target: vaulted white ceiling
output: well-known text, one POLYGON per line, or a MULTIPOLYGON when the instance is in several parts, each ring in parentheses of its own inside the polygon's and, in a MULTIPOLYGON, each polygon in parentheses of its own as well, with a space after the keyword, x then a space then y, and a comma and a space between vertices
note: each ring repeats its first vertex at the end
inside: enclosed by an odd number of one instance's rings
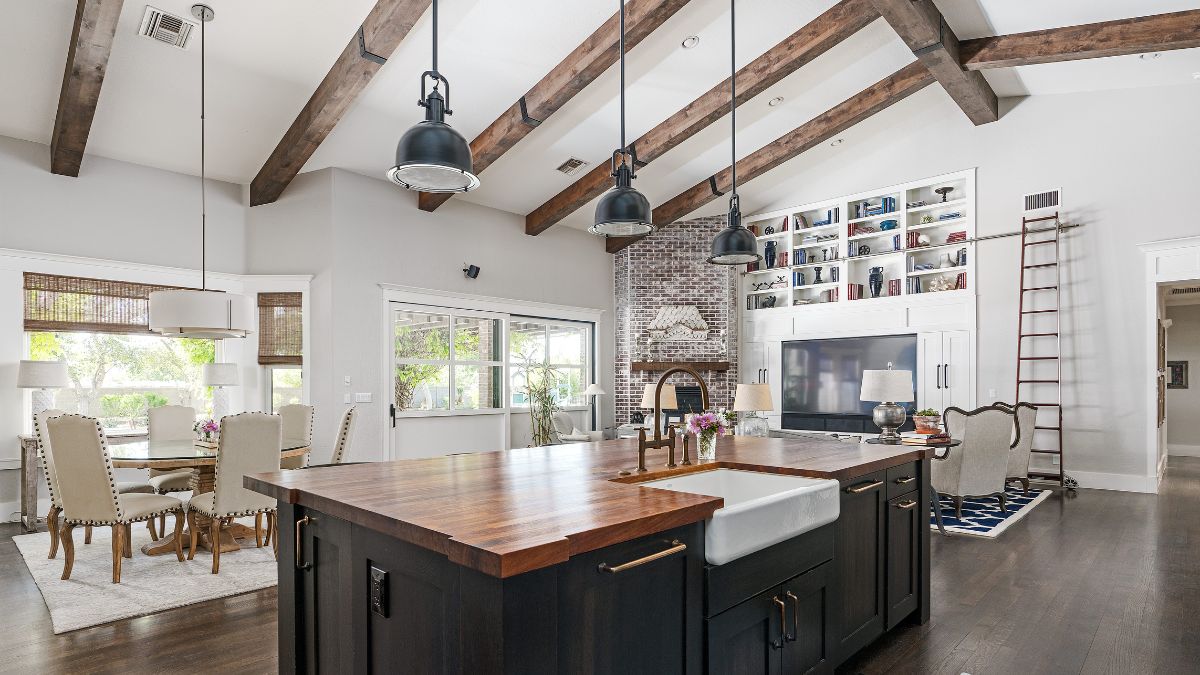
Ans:
MULTIPOLYGON (((208 27, 208 156, 210 176, 248 184, 368 12, 375 0, 208 0, 218 16, 208 27)), ((470 140, 617 10, 615 0, 441 0, 441 70, 452 82, 453 125, 470 140)), ((182 51, 136 35, 146 3, 126 0, 87 148, 89 153, 190 174, 198 174, 199 42, 182 51)), ((482 174, 482 188, 458 198, 521 214, 529 212, 576 179, 554 170, 568 156, 603 163, 618 144, 617 70, 614 66, 482 174)), ((728 0, 693 0, 628 54, 628 138, 633 140, 727 76, 729 71, 728 0), (688 35, 699 35, 699 46, 685 50, 679 44, 688 35)), ((910 52, 881 19, 739 109, 738 155, 743 157, 913 60, 910 52), (769 108, 765 101, 783 96, 784 104, 769 108)), ((7 0, 0 30, 0 135, 49 143, 75 8, 73 0, 7 0)), ((418 118, 419 73, 429 67, 430 19, 427 12, 303 170, 334 166, 382 179, 401 133, 418 118)), ((1079 91, 1192 83, 1200 68, 1200 49, 1162 53, 1158 58, 1121 57, 989 71, 985 75, 1001 96, 1041 95, 1079 91)), ((1180 0, 943 0, 938 3, 952 28, 963 39, 1190 9, 1197 3, 1180 0)), ((710 126, 639 173, 638 187, 657 205, 729 164, 728 119, 710 126)), ((739 3, 738 66, 746 64, 831 6, 834 0, 743 0, 739 3)), ((186 17, 192 0, 154 0, 154 6, 186 17)), ((758 196, 752 181, 741 190, 748 211, 758 196)), ((579 227, 591 220, 586 207, 564 222, 579 227)), ((88 164, 85 159, 79 180, 87 180, 88 164)))

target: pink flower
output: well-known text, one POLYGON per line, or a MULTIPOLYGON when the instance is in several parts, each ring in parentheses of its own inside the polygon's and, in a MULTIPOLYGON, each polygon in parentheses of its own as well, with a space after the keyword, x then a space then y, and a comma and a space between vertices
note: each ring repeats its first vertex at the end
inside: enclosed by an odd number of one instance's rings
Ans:
POLYGON ((688 420, 687 429, 690 433, 697 435, 715 433, 719 435, 724 435, 727 430, 727 423, 723 416, 717 414, 712 412, 706 412, 694 415, 688 420))

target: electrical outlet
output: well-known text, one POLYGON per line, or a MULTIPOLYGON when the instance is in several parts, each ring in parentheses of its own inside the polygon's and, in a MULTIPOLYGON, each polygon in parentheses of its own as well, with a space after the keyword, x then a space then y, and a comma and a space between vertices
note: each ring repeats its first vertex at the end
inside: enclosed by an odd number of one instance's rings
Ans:
POLYGON ((348 387, 351 386, 351 378, 349 375, 345 375, 347 376, 344 376, 344 385, 348 387))
POLYGON ((372 612, 386 618, 388 617, 387 589, 387 583, 388 573, 378 567, 372 566, 370 570, 370 593, 369 600, 372 612))
POLYGON ((995 401, 997 396, 997 390, 993 388, 989 388, 987 396, 989 401, 995 401))
POLYGON ((372 394, 368 392, 366 393, 355 393, 355 401, 359 403, 370 403, 372 400, 372 394))
POLYGON ((1057 456, 1052 456, 1051 459, 1052 463, 1054 466, 1058 466, 1060 462, 1060 458, 1057 456))

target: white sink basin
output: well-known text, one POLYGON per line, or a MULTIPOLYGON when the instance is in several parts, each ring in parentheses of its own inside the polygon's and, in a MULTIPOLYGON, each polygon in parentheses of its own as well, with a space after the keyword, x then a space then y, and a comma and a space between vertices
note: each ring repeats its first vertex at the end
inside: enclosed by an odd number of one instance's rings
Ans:
POLYGON ((642 486, 724 498, 724 507, 715 511, 705 528, 705 557, 710 564, 720 565, 830 523, 837 519, 839 512, 838 482, 833 480, 726 469, 716 469, 638 484, 642 486))

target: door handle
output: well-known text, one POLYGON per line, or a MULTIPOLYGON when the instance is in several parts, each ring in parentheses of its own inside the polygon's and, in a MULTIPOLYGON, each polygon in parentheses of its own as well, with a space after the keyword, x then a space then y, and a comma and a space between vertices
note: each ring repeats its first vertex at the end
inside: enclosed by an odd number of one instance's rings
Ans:
POLYGON ((845 492, 852 494, 858 494, 878 488, 883 485, 883 481, 877 480, 846 488, 845 492))
POLYGON ((606 563, 600 563, 597 568, 599 572, 614 574, 619 573, 686 550, 687 545, 677 540, 671 540, 671 547, 662 551, 615 566, 610 566, 606 563))
POLYGON ((896 504, 897 508, 906 510, 914 508, 917 504, 917 501, 913 500, 905 500, 896 504))
POLYGON ((946 389, 950 389, 949 367, 949 363, 943 364, 943 377, 946 389))
POLYGON ((943 367, 939 363, 936 368, 936 389, 942 389, 941 380, 941 368, 943 367))
POLYGON ((296 570, 308 570, 313 568, 312 563, 303 561, 302 542, 302 527, 307 524, 316 522, 316 520, 307 515, 295 521, 295 549, 294 553, 296 570))
POLYGON ((792 634, 784 636, 787 641, 796 641, 799 633, 799 597, 790 591, 786 591, 785 594, 793 603, 793 613, 792 634))
POLYGON ((391 427, 395 429, 396 423, 396 407, 394 403, 391 403, 389 407, 389 412, 391 423, 391 427))
POLYGON ((901 485, 910 483, 916 480, 916 477, 912 476, 906 476, 898 478, 893 482, 901 485))
POLYGON ((780 615, 780 638, 772 642, 773 649, 782 649, 786 638, 786 604, 776 595, 773 599, 773 603, 778 606, 780 615))

